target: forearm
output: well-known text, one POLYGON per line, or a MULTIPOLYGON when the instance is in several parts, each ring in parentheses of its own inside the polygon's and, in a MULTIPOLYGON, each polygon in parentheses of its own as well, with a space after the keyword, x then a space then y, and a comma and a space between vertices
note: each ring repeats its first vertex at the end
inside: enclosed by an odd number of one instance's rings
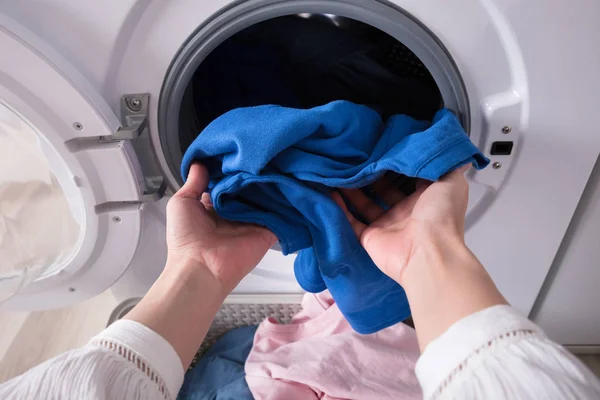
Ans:
POLYGON ((228 294, 219 281, 204 267, 187 260, 178 260, 170 259, 161 275, 143 299, 125 318, 141 323, 158 333, 170 343, 180 357, 184 369, 187 369, 201 344, 217 312, 228 294))
POLYGON ((426 248, 419 249, 413 260, 406 268, 399 280, 406 291, 410 304, 420 346, 422 350, 434 339, 440 336, 453 324, 463 318, 476 312, 495 305, 507 303, 481 264, 469 249, 459 240, 454 241, 445 237, 433 237, 428 243, 426 248))

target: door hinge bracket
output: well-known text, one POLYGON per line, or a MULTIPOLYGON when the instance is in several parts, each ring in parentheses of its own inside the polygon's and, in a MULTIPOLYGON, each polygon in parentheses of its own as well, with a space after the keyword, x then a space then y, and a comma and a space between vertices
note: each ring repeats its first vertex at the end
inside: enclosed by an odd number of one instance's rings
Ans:
MULTIPOLYGON (((109 136, 102 136, 99 141, 102 143, 139 139, 147 127, 148 113, 150 94, 146 93, 139 93, 135 94, 127 94, 122 96, 120 105, 121 119, 122 126, 113 134, 109 136)), ((167 186, 166 180, 161 176, 148 176, 144 175, 140 190, 142 203, 158 201, 164 196, 167 186)))
POLYGON ((113 134, 109 136, 104 136, 100 137, 100 142, 112 142, 116 141, 137 139, 143 133, 147 126, 149 99, 150 95, 147 93, 141 93, 139 94, 129 94, 122 96, 121 100, 120 109, 122 126, 113 134))

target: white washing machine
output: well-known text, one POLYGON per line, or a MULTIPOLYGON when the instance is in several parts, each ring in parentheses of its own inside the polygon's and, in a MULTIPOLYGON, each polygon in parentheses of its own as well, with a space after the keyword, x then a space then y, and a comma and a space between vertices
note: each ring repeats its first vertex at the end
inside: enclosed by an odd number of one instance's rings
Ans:
MULTIPOLYGON (((162 270, 166 258, 165 231, 165 206, 169 195, 180 186, 179 165, 182 154, 177 138, 185 123, 185 94, 194 74, 208 54, 232 35, 267 20, 293 14, 302 17, 322 15, 334 22, 356 21, 383 31, 410 49, 431 73, 447 107, 457 112, 473 141, 491 159, 493 167, 470 174, 471 193, 467 222, 467 241, 508 300, 544 326, 554 338, 568 345, 600 345, 600 211, 599 168, 600 140, 596 116, 600 84, 599 2, 592 0, 465 0, 459 3, 440 0, 209 0, 106 0, 98 3, 75 0, 0 1, 0 117, 9 115, 37 134, 80 228, 76 246, 64 260, 29 279, 3 276, 14 283, 2 309, 38 309, 65 306, 93 296, 111 287, 119 300, 143 296, 162 270)), ((253 273, 234 290, 235 301, 298 301, 301 292, 293 275, 293 260, 272 249, 253 273)))

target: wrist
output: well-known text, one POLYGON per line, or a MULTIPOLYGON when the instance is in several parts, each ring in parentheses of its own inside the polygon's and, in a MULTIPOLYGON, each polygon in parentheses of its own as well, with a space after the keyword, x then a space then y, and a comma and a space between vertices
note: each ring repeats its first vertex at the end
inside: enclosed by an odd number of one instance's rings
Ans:
POLYGON ((149 291, 140 302, 125 318, 138 322, 155 331, 171 344, 181 359, 183 368, 187 369, 201 344, 216 314, 229 292, 223 286, 203 264, 197 260, 169 255, 168 259, 163 272, 149 291))
POLYGON ((431 231, 424 234, 422 238, 418 239, 410 257, 410 261, 395 279, 403 286, 409 285, 412 280, 419 279, 433 269, 439 270, 451 268, 458 265, 466 267, 475 264, 479 264, 476 258, 468 248, 460 235, 452 235, 447 232, 431 231))
POLYGON ((422 243, 424 244, 414 252, 399 281, 405 290, 409 301, 420 345, 422 350, 433 340, 444 332, 453 324, 463 318, 476 312, 498 304, 507 304, 480 262, 468 248, 460 235, 437 235, 422 243))
POLYGON ((159 279, 165 281, 167 285, 171 284, 177 286, 177 291, 182 289, 202 293, 203 299, 214 299, 215 302, 221 304, 229 294, 230 290, 219 280, 215 277, 206 265, 199 260, 183 256, 175 256, 169 255, 164 270, 159 279))

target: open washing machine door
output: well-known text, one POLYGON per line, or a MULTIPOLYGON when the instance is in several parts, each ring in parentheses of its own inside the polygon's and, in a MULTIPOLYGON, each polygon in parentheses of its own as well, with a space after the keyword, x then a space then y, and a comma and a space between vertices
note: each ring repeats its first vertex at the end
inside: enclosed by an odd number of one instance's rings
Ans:
POLYGON ((142 133, 146 119, 137 115, 142 111, 144 98, 123 98, 126 123, 122 124, 100 95, 77 70, 42 40, 10 18, 0 14, 0 52, 4 55, 0 60, 0 145, 2 149, 0 187, 0 247, 2 254, 0 262, 0 300, 2 309, 33 309, 57 307, 76 302, 100 293, 114 283, 129 265, 138 246, 141 228, 141 212, 145 203, 159 199, 163 188, 161 184, 144 176, 129 140, 142 133))

